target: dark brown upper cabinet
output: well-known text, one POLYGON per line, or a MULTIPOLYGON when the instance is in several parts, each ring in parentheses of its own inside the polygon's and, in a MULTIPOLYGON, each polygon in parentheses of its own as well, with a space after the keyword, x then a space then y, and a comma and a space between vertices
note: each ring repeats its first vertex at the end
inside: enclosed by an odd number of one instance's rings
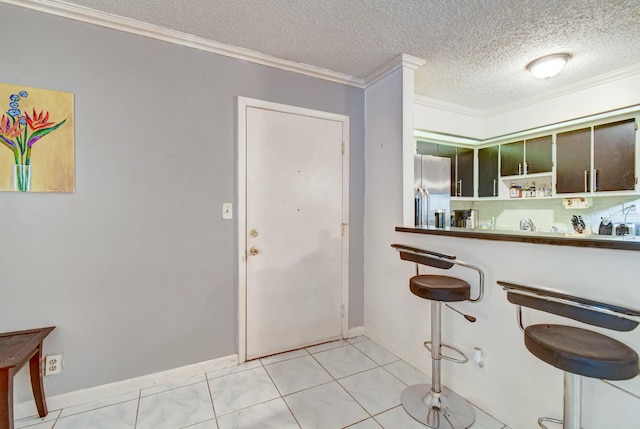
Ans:
POLYGON ((588 192, 591 190, 590 181, 590 161, 591 127, 556 134, 556 193, 571 193, 588 192))
POLYGON ((478 150, 478 165, 479 169, 478 184, 478 197, 497 197, 499 186, 498 164, 499 146, 492 146, 484 148, 478 150))
POLYGON ((595 192, 630 190, 634 190, 636 181, 635 176, 635 144, 636 122, 632 119, 594 127, 594 188, 595 192))
POLYGON ((501 166, 500 168, 501 176, 510 176, 552 172, 552 135, 532 139, 505 144, 500 145, 500 154, 501 166))
POLYGON ((634 118, 623 121, 615 122, 558 134, 556 143, 557 159, 557 193, 600 192, 634 190, 636 182, 635 169, 636 124, 634 118), (593 167, 591 163, 592 146, 593 148, 593 167))
POLYGON ((552 172, 552 153, 553 143, 552 136, 548 135, 532 139, 525 140, 525 171, 528 174, 543 173, 552 172))
POLYGON ((501 176, 510 176, 524 174, 524 141, 517 142, 500 145, 500 162, 501 166, 500 170, 501 176))

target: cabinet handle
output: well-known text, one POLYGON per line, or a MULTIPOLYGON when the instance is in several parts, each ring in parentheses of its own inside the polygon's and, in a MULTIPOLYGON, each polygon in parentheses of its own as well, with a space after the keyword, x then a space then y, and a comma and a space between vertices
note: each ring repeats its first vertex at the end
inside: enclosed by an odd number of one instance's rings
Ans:
POLYGON ((528 163, 524 163, 524 174, 528 174, 528 163))
POLYGON ((497 179, 493 179, 493 195, 494 197, 497 196, 497 179))
POLYGON ((588 192, 588 170, 584 170, 584 192, 588 192))
POLYGON ((522 163, 519 163, 518 166, 518 175, 522 175, 522 163))
POLYGON ((462 196, 462 179, 459 179, 458 181, 459 187, 458 192, 458 196, 462 196))
POLYGON ((594 191, 597 191, 598 189, 598 171, 597 169, 593 169, 593 173, 594 183, 593 182, 594 191))

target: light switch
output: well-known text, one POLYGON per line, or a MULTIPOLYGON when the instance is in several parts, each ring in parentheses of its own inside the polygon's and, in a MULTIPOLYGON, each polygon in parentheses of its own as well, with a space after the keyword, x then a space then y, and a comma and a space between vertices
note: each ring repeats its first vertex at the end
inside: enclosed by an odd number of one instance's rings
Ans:
POLYGON ((225 219, 232 219, 232 203, 230 202, 224 202, 222 205, 222 218, 225 219))

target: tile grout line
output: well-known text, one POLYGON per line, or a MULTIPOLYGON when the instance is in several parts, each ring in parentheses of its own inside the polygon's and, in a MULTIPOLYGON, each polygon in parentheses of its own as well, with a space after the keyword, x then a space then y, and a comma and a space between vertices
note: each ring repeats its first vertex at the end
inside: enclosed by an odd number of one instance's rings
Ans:
POLYGON ((136 428, 138 424, 139 415, 141 399, 142 395, 142 390, 141 388, 138 392, 138 396, 137 400, 135 417, 134 422, 133 428, 136 429, 136 428))
POLYGON ((210 384, 209 383, 209 379, 206 372, 204 373, 207 389, 211 403, 214 416, 214 420, 217 428, 219 429, 219 425, 217 412, 216 411, 210 384))
MULTIPOLYGON (((271 381, 274 387, 280 396, 280 398, 285 404, 285 405, 298 426, 301 429, 301 425, 297 418, 293 412, 284 398, 284 396, 276 384, 275 381, 267 369, 265 364, 260 359, 260 362, 267 375, 271 381)), ((290 360, 296 359, 298 358, 292 358, 290 359, 286 359, 281 361, 275 362, 272 364, 283 362, 290 360)), ((263 404, 267 402, 266 400, 263 404)))

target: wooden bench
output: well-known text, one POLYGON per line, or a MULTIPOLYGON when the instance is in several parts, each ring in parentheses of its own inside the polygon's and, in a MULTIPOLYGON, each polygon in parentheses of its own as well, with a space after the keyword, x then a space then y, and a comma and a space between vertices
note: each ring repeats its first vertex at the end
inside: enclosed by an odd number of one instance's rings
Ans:
POLYGON ((44 339, 55 327, 37 329, 4 333, 0 334, 0 429, 14 429, 13 406, 13 376, 29 361, 29 366, 32 389, 37 409, 40 417, 44 417, 48 414, 45 398, 43 383, 44 370, 42 362, 42 343, 44 339))

